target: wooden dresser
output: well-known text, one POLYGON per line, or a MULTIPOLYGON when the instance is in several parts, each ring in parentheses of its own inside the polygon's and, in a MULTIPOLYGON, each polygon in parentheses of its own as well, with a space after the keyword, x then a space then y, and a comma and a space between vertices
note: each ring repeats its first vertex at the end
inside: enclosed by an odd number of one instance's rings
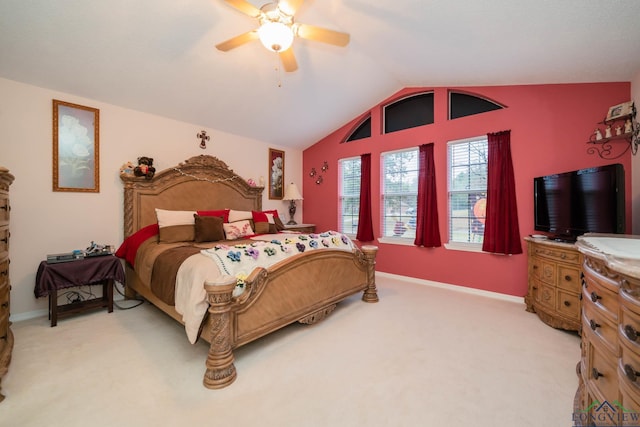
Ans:
MULTIPOLYGON (((13 335, 10 329, 9 317, 10 313, 10 296, 9 267, 9 239, 10 235, 9 226, 10 209, 9 196, 9 188, 15 178, 10 174, 6 168, 0 167, 0 387, 2 378, 8 371, 13 345, 13 335)), ((0 402, 5 399, 0 390, 0 402)))
POLYGON ((620 246, 615 257, 603 251, 617 246, 609 245, 617 240, 626 240, 620 235, 602 235, 588 234, 578 239, 576 246, 584 256, 582 287, 582 324, 581 359, 578 365, 579 385, 574 404, 574 419, 576 425, 586 425, 607 419, 613 423, 597 425, 638 425, 638 418, 632 422, 632 417, 640 416, 640 236, 626 236, 638 242, 637 249, 630 250, 626 243, 620 246), (626 259, 621 257, 624 253, 635 254, 636 259, 626 259))
POLYGON ((578 331, 580 327, 580 292, 581 288, 580 275, 582 256, 574 244, 558 242, 551 240, 527 237, 528 259, 528 293, 525 297, 526 310, 536 313, 543 322, 553 327, 567 330, 578 331))

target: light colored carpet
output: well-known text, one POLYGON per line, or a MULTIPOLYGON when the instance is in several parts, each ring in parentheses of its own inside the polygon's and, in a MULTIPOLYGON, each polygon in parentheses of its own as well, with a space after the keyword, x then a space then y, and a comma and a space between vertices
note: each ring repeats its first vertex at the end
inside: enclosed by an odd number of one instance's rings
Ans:
POLYGON ((97 311, 59 320, 56 328, 51 328, 46 317, 13 323, 16 342, 9 371, 1 383, 6 399, 0 406, 0 426, 281 426, 506 426, 572 426, 572 404, 578 381, 574 370, 580 356, 578 335, 547 327, 521 304, 403 281, 386 276, 377 278, 380 303, 366 304, 356 295, 343 302, 329 318, 313 326, 295 324, 235 351, 238 379, 228 388, 210 391, 201 385, 208 346, 204 341, 191 346, 179 324, 147 303, 133 310, 97 311))

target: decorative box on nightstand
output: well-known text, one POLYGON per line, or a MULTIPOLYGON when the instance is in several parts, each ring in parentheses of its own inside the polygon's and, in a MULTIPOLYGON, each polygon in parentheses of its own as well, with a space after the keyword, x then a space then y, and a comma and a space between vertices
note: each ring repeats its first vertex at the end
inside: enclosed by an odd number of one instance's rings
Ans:
POLYGON ((316 228, 315 224, 296 224, 292 225, 285 225, 285 231, 293 231, 305 233, 314 233, 316 228))

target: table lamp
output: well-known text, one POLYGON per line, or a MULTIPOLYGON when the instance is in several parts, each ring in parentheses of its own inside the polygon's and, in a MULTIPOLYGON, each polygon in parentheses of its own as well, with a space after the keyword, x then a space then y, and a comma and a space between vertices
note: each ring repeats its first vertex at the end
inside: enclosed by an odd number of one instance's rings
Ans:
POLYGON ((290 201, 289 210, 290 220, 286 225, 295 225, 297 224, 294 220, 296 209, 296 200, 303 200, 303 198, 299 191, 295 183, 290 183, 287 187, 284 195, 283 200, 290 201))

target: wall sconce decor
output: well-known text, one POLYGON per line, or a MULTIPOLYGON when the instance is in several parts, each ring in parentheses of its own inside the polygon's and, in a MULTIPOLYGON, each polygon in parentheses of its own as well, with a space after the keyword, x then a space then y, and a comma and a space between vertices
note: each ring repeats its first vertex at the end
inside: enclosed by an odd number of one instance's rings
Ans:
MULTIPOLYGON (((318 175, 318 173, 315 167, 312 167, 309 173, 309 177, 314 178, 316 184, 318 185, 322 184, 323 180, 323 176, 322 175, 318 175)), ((321 169, 322 172, 326 172, 329 168, 328 162, 324 161, 320 169, 321 169)))
POLYGON ((208 141, 210 140, 210 136, 208 135, 207 134, 205 130, 202 130, 201 132, 197 134, 197 138, 198 138, 201 140, 200 145, 199 145, 201 149, 206 149, 206 141, 208 141))

